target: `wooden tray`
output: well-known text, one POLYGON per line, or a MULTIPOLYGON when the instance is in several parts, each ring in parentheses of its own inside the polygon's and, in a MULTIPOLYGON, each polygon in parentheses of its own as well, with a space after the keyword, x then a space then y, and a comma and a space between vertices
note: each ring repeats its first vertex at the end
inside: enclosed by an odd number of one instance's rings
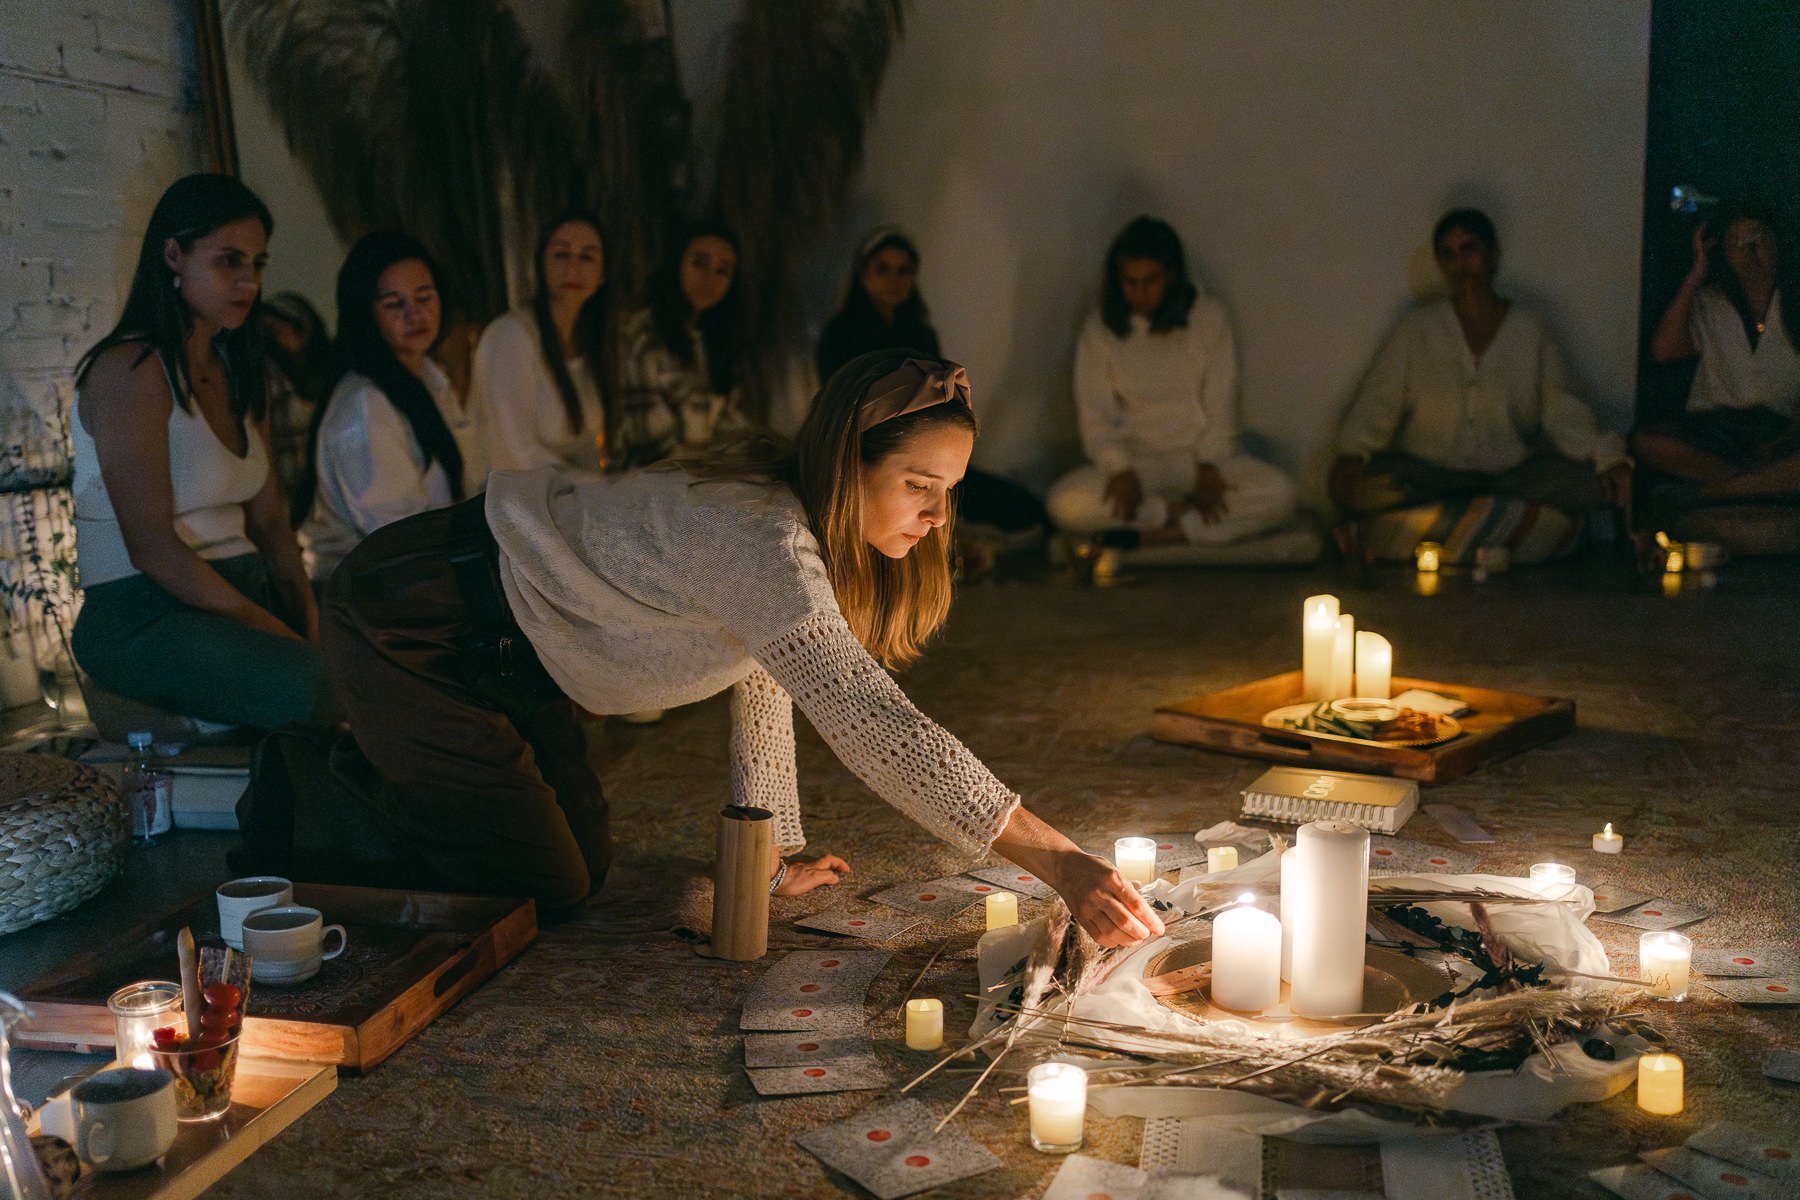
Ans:
POLYGON ((1577 721, 1574 700, 1542 697, 1418 679, 1393 679, 1394 694, 1416 687, 1461 696, 1475 711, 1459 718, 1463 732, 1453 739, 1433 746, 1409 748, 1341 740, 1262 726, 1263 715, 1274 709, 1302 701, 1300 672, 1290 672, 1156 709, 1149 730, 1159 740, 1300 766, 1397 776, 1429 784, 1457 779, 1489 763, 1572 731, 1577 721))
MULTIPOLYGON (((506 964, 536 938, 535 905, 529 900, 295 883, 295 902, 321 909, 327 922, 345 925, 350 943, 344 955, 326 962, 315 979, 295 987, 252 986, 243 1042, 245 1055, 332 1065, 357 1073, 373 1067, 506 964)), ((216 901, 210 890, 169 914, 155 918, 106 949, 83 954, 28 986, 21 994, 37 1015, 15 1031, 15 1043, 38 1048, 93 1050, 113 1046, 113 1022, 106 1000, 116 989, 136 980, 176 977, 175 935, 187 924, 203 939, 218 932, 216 901)))
MULTIPOLYGON (((223 1116, 211 1122, 183 1122, 172 1148, 157 1165, 138 1171, 108 1175, 85 1169, 69 1200, 188 1200, 201 1194, 336 1088, 335 1067, 241 1057, 233 1085, 231 1106, 223 1116)), ((38 1128, 34 1117, 29 1127, 34 1135, 38 1128)))

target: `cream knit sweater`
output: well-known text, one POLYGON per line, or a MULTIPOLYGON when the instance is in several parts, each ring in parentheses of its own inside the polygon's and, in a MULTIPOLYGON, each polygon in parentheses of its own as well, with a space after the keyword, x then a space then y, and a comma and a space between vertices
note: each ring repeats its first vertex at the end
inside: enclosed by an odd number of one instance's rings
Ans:
POLYGON ((786 488, 735 482, 698 482, 678 471, 648 471, 577 483, 543 467, 529 472, 495 472, 490 478, 485 511, 500 550, 500 574, 513 615, 552 677, 577 704, 597 714, 686 705, 732 686, 731 784, 734 801, 776 813, 776 844, 789 849, 803 845, 796 780, 792 707, 796 702, 837 755, 879 796, 936 835, 970 854, 984 852, 1020 802, 955 738, 917 710, 854 636, 839 610, 802 507, 786 488))

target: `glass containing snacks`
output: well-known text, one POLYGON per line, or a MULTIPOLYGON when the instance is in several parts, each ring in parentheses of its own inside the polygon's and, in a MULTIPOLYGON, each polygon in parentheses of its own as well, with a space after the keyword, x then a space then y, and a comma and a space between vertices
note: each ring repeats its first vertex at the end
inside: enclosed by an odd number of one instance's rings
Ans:
POLYGON ((154 1031, 150 1055, 155 1065, 174 1074, 178 1116, 181 1121, 210 1121, 223 1115, 229 1107, 238 1059, 244 1000, 243 990, 235 984, 220 982, 202 988, 203 1005, 198 1022, 198 1036, 191 1036, 183 1022, 159 1027, 154 1031))

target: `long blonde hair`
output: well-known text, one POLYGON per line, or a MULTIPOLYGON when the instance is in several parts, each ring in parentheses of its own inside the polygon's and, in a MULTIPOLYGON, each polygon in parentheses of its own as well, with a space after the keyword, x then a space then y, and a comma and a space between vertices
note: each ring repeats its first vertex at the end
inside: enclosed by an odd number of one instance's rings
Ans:
POLYGON ((903 559, 891 559, 874 550, 863 538, 861 505, 864 470, 897 452, 926 429, 948 426, 979 430, 971 408, 959 401, 933 405, 878 424, 858 435, 858 414, 871 385, 920 355, 914 351, 894 348, 861 355, 837 370, 818 393, 792 442, 764 433, 673 464, 701 481, 725 479, 786 484, 799 499, 815 536, 841 612, 864 647, 882 664, 897 668, 910 664, 947 618, 952 598, 950 551, 954 522, 954 498, 946 524, 931 530, 903 559))

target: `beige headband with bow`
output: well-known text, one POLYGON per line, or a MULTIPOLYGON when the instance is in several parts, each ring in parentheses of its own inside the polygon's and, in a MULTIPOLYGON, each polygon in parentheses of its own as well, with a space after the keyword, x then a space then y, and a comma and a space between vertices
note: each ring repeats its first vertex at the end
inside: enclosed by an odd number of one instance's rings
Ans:
POLYGON ((965 369, 960 364, 919 358, 909 358, 893 371, 873 384, 860 405, 857 428, 860 433, 886 421, 923 409, 954 402, 971 408, 969 380, 965 369))

